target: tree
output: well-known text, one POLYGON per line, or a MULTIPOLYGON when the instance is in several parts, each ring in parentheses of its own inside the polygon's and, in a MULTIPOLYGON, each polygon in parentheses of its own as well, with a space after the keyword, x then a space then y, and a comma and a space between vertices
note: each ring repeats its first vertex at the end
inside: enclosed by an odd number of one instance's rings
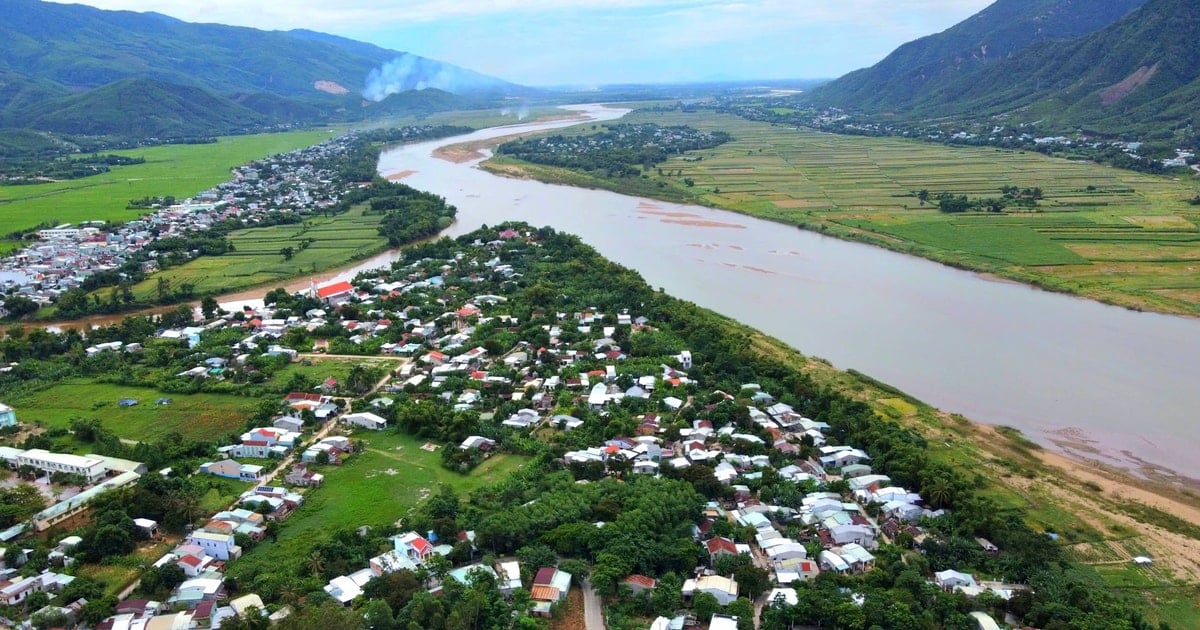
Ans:
POLYGON ((216 299, 211 296, 205 296, 201 301, 201 311, 205 319, 212 319, 222 312, 216 299))
POLYGON ((285 261, 290 260, 294 257, 295 253, 295 248, 291 246, 284 246, 279 252, 285 261))
POLYGON ((363 614, 365 626, 372 630, 393 630, 396 626, 394 615, 391 607, 386 601, 379 599, 373 599, 367 603, 363 610, 363 614))
POLYGON ((23 296, 16 295, 8 297, 4 301, 4 306, 11 316, 15 318, 19 318, 30 315, 38 310, 39 306, 37 302, 23 296))
POLYGON ((693 608, 698 620, 708 620, 721 609, 720 603, 715 596, 706 592, 702 592, 695 595, 693 601, 693 608))
POLYGON ((157 298, 160 303, 165 303, 168 301, 170 294, 170 281, 164 276, 160 275, 157 279, 156 284, 156 294, 157 298))

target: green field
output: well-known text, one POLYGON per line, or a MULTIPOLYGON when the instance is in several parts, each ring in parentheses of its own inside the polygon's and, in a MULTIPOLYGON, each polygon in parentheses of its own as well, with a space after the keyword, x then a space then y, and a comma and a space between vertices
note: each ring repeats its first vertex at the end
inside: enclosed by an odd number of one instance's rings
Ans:
POLYGON ((22 423, 40 423, 49 428, 59 427, 68 428, 75 418, 98 419, 121 438, 140 441, 151 440, 176 432, 193 439, 212 439, 242 430, 246 421, 259 405, 259 399, 221 394, 164 394, 154 389, 99 383, 84 378, 66 381, 31 395, 6 401, 16 409, 22 423), (138 405, 120 408, 117 401, 124 398, 139 400, 138 405), (157 405, 155 401, 164 397, 173 400, 169 405, 157 405))
POLYGON ((107 173, 81 179, 34 185, 0 187, 0 236, 45 223, 73 223, 89 220, 132 220, 146 211, 127 209, 128 200, 167 195, 183 199, 229 179, 231 169, 260 158, 317 144, 336 135, 338 131, 327 129, 224 137, 214 144, 184 145, 165 145, 111 152, 146 159, 145 164, 114 167, 107 173))
MULTIPOLYGON (((132 288, 135 298, 151 302, 156 297, 158 278, 165 278, 173 288, 185 283, 193 283, 197 295, 222 293, 286 280, 307 273, 318 272, 375 254, 386 247, 387 239, 379 235, 378 228, 382 215, 364 215, 365 205, 334 217, 315 217, 307 219, 301 224, 284 225, 238 230, 228 237, 236 250, 219 256, 202 258, 153 274, 132 288), (296 251, 289 261, 279 252, 285 247, 291 247, 296 251)), ((97 292, 103 297, 107 290, 97 292)))
MULTIPOLYGON (((960 266, 1131 307, 1200 315, 1200 207, 1185 203, 1200 191, 1196 183, 1017 151, 975 147, 953 147, 904 139, 836 135, 754 122, 713 113, 635 112, 621 122, 678 125, 729 132, 735 140, 719 147, 695 153, 702 161, 673 158, 639 179, 603 179, 537 166, 522 167, 535 177, 579 185, 596 185, 633 194, 710 205, 866 242, 960 266), (918 200, 916 191, 961 193, 973 198, 998 197, 1003 186, 1041 187, 1045 197, 1035 212, 944 214, 918 200)), ((591 125, 582 125, 561 133, 591 133, 591 125)), ((498 160, 497 169, 513 169, 512 159, 498 160)))
POLYGON ((281 565, 293 569, 299 566, 314 544, 333 530, 364 525, 379 526, 392 525, 440 484, 448 484, 463 493, 498 479, 520 466, 524 458, 505 454, 494 456, 465 476, 441 468, 440 453, 420 449, 424 441, 388 430, 384 432, 359 431, 352 437, 367 441, 366 451, 351 458, 341 466, 324 466, 320 472, 325 475, 324 487, 307 491, 305 503, 281 528, 277 542, 263 542, 231 567, 231 574, 237 576, 258 572, 276 572, 281 565))

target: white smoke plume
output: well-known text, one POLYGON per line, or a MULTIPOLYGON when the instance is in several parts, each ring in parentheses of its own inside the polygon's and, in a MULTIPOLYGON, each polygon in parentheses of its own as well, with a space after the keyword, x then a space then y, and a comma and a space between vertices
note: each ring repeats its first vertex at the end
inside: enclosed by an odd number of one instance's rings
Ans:
POLYGON ((455 68, 413 55, 405 54, 394 59, 371 71, 368 75, 362 97, 377 102, 393 94, 407 91, 434 88, 450 92, 456 92, 464 88, 469 88, 471 81, 455 68))

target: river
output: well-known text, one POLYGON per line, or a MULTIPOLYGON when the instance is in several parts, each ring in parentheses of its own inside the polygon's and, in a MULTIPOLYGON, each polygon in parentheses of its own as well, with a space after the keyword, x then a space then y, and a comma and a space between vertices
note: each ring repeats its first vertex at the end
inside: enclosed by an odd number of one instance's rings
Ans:
MULTIPOLYGON (((641 199, 608 192, 497 177, 475 167, 479 160, 456 163, 432 156, 436 147, 573 124, 562 121, 491 129, 455 138, 398 147, 382 154, 379 169, 385 175, 411 171, 403 182, 442 195, 458 208, 457 223, 448 230, 451 237, 506 220, 520 220, 577 234, 607 257, 639 271, 651 285, 751 325, 808 354, 869 374, 940 408, 983 422, 1016 427, 1040 443, 1133 468, 1160 468, 1200 478, 1200 461, 1191 450, 1200 442, 1200 388, 1194 378, 1200 363, 1200 320, 1138 312, 1004 282, 867 245, 840 240, 725 211, 641 199)), ((597 120, 617 119, 623 112, 595 107, 576 108, 597 120)))

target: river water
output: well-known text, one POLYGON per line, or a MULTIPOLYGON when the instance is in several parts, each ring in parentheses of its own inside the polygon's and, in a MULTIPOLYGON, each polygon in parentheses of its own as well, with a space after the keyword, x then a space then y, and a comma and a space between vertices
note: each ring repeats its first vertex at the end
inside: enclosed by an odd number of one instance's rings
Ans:
MULTIPOLYGON (((1199 478, 1200 413, 1200 320, 1138 312, 986 278, 921 259, 718 210, 646 200, 607 192, 497 177, 475 167, 479 160, 456 163, 432 156, 438 146, 572 124, 561 121, 484 130, 466 136, 394 148, 382 154, 379 169, 385 175, 409 171, 404 183, 445 196, 458 210, 457 222, 448 232, 451 237, 506 220, 520 220, 577 234, 607 257, 638 271, 653 286, 736 319, 776 337, 807 354, 822 357, 842 368, 853 368, 895 386, 935 406, 979 421, 1016 427, 1039 442, 1127 466, 1163 468, 1199 478)), ((597 120, 615 119, 621 112, 588 106, 578 110, 597 120)))

